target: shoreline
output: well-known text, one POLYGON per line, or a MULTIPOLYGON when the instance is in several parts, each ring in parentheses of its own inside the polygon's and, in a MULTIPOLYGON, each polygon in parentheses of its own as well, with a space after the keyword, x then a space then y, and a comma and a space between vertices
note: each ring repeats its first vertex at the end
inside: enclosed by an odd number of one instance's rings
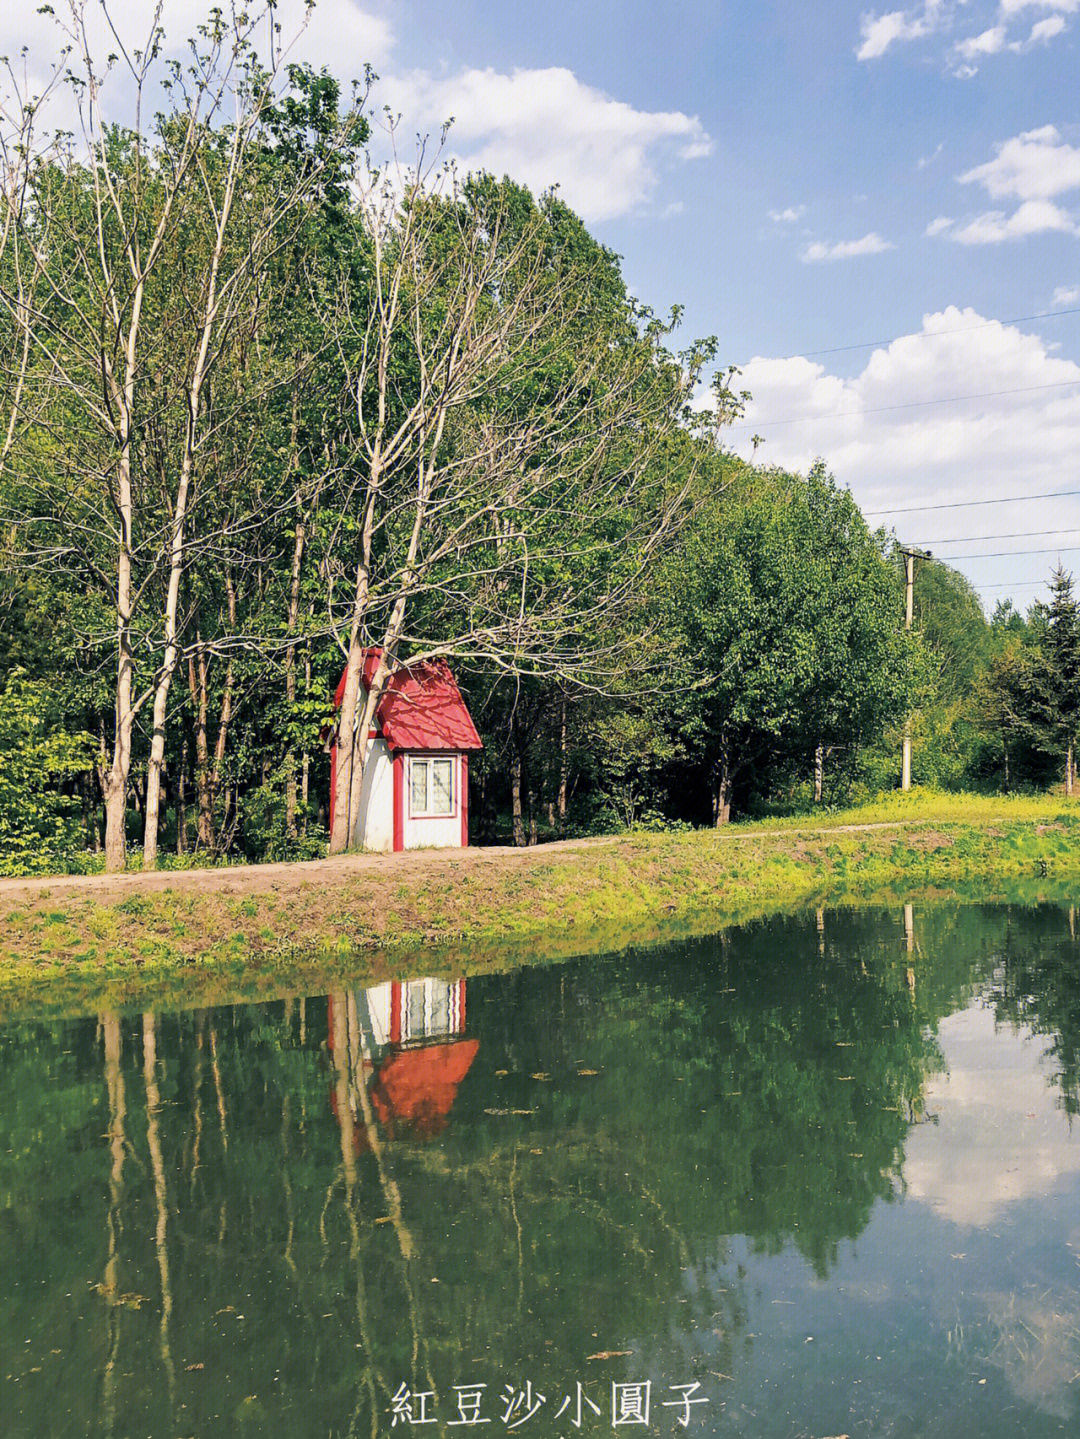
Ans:
POLYGON ((974 885, 990 900, 1001 885, 1030 902, 1047 895, 1068 902, 1073 884, 1080 890, 1080 814, 1050 796, 1035 815, 968 820, 916 818, 829 825, 746 827, 681 834, 634 834, 513 849, 414 851, 398 856, 355 855, 296 864, 5 881, 0 886, 0 1019, 30 1010, 53 1012, 162 1003, 224 1002, 224 995, 265 998, 315 989, 324 978, 382 978, 412 970, 469 973, 704 934, 780 911, 905 897, 960 898, 974 885))

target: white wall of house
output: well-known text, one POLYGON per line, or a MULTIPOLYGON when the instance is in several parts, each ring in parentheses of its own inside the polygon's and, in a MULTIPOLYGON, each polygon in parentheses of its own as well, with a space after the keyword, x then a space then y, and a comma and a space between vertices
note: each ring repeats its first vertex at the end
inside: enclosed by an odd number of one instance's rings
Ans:
POLYGON ((404 833, 404 849, 432 847, 461 847, 462 764, 460 754, 441 755, 412 754, 405 756, 404 833), (447 814, 432 813, 440 806, 435 791, 433 766, 448 763, 450 767, 451 785, 451 812, 447 814), (425 783, 420 783, 417 769, 426 766, 425 783), (418 788, 426 791, 426 804, 419 804, 418 788))
POLYGON ((354 843, 368 850, 389 852, 393 850, 393 763, 385 739, 370 740, 363 781, 354 843))
POLYGON ((372 1039, 376 1048, 382 1048, 390 1043, 391 1025, 392 983, 388 981, 381 984, 358 992, 358 999, 366 1000, 368 1023, 370 1024, 372 1039))

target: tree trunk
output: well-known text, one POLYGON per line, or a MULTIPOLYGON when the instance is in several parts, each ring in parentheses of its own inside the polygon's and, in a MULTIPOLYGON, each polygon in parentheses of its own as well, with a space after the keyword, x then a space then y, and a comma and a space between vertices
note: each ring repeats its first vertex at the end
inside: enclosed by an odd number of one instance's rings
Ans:
MULTIPOLYGON (((227 663, 215 744, 212 777, 212 797, 218 793, 222 782, 235 685, 235 662, 231 651, 227 663)), ((236 590, 230 574, 225 579, 230 629, 235 631, 237 612, 236 590)))
POLYGON ((1073 742, 1070 741, 1067 748, 1065 766, 1065 792, 1066 796, 1071 797, 1074 789, 1074 749, 1073 742))
MULTIPOLYGON (((300 827, 301 832, 306 838, 308 827, 308 817, 310 798, 310 772, 311 756, 305 741, 302 756, 301 766, 300 827)), ((304 675, 305 697, 310 697, 312 672, 311 661, 311 647, 309 642, 305 647, 304 675)))
POLYGON ((345 852, 350 845, 353 829, 353 817, 350 812, 351 774, 357 759, 356 728, 363 667, 364 653, 358 635, 354 634, 348 651, 337 733, 337 761, 332 780, 334 787, 329 853, 333 855, 345 852))
POLYGON ((534 847, 538 842, 536 793, 535 789, 530 787, 528 798, 529 836, 528 844, 534 847))
MULTIPOLYGON (((235 684, 235 664, 231 652, 227 662, 214 749, 211 755, 209 729, 209 690, 210 656, 200 631, 196 625, 194 641, 188 659, 188 682, 194 714, 193 734, 195 757, 195 782, 198 814, 196 828, 197 846, 214 856, 220 848, 215 818, 215 805, 222 783, 235 684)), ((237 597, 232 575, 227 573, 225 579, 229 625, 235 630, 237 614, 237 597)))
POLYGON ((730 821, 733 772, 727 747, 723 746, 718 761, 713 799, 713 817, 715 827, 719 828, 730 821))
POLYGON ((824 746, 820 743, 815 747, 814 758, 814 801, 817 805, 822 803, 825 754, 824 746))
POLYGON ((1007 741, 1003 743, 1003 771, 1004 791, 1006 794, 1010 792, 1010 778, 1009 755, 1009 749, 1007 741))
POLYGON ((515 745, 511 759, 511 789, 514 844, 519 847, 526 846, 526 835, 523 817, 522 794, 522 778, 523 766, 521 753, 515 745))
POLYGON ((565 828, 567 816, 568 792, 568 711, 566 695, 562 694, 560 708, 559 759, 557 806, 558 820, 560 831, 565 828))
POLYGON ((132 735, 135 716, 132 623, 134 597, 132 564, 135 505, 132 475, 132 446, 139 330, 145 287, 144 277, 139 276, 134 287, 125 343, 123 382, 118 384, 110 368, 105 383, 118 413, 116 499, 120 527, 116 574, 117 676, 114 715, 115 724, 112 766, 102 778, 106 812, 105 870, 122 870, 126 862, 126 802, 132 755, 132 735))
MULTIPOLYGON (((298 618, 301 573, 305 534, 304 519, 296 519, 287 620, 288 633, 292 636, 295 632, 298 618)), ((297 838, 297 785, 295 752, 290 741, 285 758, 285 831, 288 838, 297 838)), ((288 725, 292 731, 296 699, 296 644, 291 640, 285 653, 285 676, 288 725)))
POLYGON ((186 737, 182 740, 177 785, 176 826, 176 852, 179 857, 186 852, 187 840, 186 776, 188 757, 188 741, 186 737))
POLYGON ((200 633, 196 632, 194 649, 188 660, 188 678, 194 714, 195 781, 197 800, 196 847, 214 851, 213 803, 207 727, 208 689, 207 659, 200 633))
MULTIPOLYGON (((122 870, 126 862, 126 805, 132 753, 132 734, 134 719, 133 694, 133 658, 130 646, 130 620, 121 617, 118 627, 118 648, 119 652, 115 709, 115 732, 112 765, 100 775, 106 813, 105 867, 108 872, 122 870)), ((130 560, 123 556, 127 561, 127 586, 130 591, 130 560)))
POLYGON ((193 440, 189 435, 174 513, 170 552, 170 570, 164 616, 165 645, 162 668, 154 691, 150 754, 148 759, 144 823, 143 868, 149 870, 156 868, 161 801, 161 781, 165 758, 168 699, 179 656, 178 621, 180 590, 185 552, 185 526, 193 463, 193 440))
POLYGON ((101 774, 99 769, 91 773, 92 795, 91 799, 92 807, 90 841, 92 852, 97 855, 102 852, 103 838, 101 822, 103 814, 102 805, 101 774))

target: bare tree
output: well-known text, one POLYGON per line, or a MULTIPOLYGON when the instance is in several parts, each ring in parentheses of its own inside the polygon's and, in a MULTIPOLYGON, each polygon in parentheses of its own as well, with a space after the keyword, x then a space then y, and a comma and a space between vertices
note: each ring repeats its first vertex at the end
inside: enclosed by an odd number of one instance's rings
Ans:
POLYGON ((605 288, 614 261, 591 242, 581 256, 557 232, 570 213, 551 197, 537 206, 518 188, 482 177, 465 182, 422 157, 416 168, 373 172, 357 206, 358 240, 369 252, 370 287, 363 304, 339 293, 339 309, 324 320, 335 331, 352 410, 336 441, 339 524, 329 543, 329 613, 345 657, 331 853, 348 848, 356 826, 369 732, 387 681, 397 667, 445 655, 467 655, 507 674, 542 673, 580 682, 603 673, 615 613, 625 604, 687 498, 688 478, 672 483, 663 462, 663 446, 682 418, 704 350, 678 366, 662 347, 668 330, 605 288), (378 651, 366 688, 363 680, 365 652, 378 651))

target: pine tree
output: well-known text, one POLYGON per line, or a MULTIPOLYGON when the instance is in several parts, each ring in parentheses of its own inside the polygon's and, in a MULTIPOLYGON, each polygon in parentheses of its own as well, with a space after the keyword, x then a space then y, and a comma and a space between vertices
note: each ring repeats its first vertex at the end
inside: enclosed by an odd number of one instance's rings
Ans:
POLYGON ((1075 780, 1075 748, 1080 725, 1080 607, 1074 595, 1072 575, 1059 564, 1051 577, 1051 596, 1049 602, 1038 607, 1040 626, 1038 676, 1032 691, 1033 719, 1041 737, 1041 747, 1064 755, 1065 794, 1072 796, 1075 780))

